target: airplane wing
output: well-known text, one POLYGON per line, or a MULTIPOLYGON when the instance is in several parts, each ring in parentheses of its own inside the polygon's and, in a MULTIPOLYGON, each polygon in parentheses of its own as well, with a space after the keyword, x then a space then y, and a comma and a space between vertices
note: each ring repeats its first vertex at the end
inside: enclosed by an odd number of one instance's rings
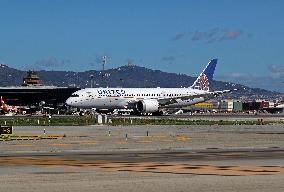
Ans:
MULTIPOLYGON (((167 98, 158 99, 158 103, 159 102, 161 106, 163 106, 180 102, 181 101, 188 100, 192 100, 198 98, 209 98, 217 97, 219 95, 231 92, 233 90, 224 90, 222 91, 218 91, 210 92, 203 94, 192 95, 186 96, 182 96, 167 98)), ((234 90, 236 90, 235 88, 234 90)))
POLYGON ((216 96, 228 93, 239 90, 237 89, 232 89, 234 90, 229 90, 217 91, 211 92, 212 94, 216 96))
POLYGON ((222 94, 229 93, 233 91, 236 91, 238 89, 234 89, 232 90, 228 90, 218 91, 210 92, 212 95, 217 96, 222 94))
POLYGON ((159 104, 162 106, 173 104, 178 103, 185 100, 188 100, 196 98, 200 98, 204 96, 205 94, 203 95, 198 95, 184 96, 167 98, 158 99, 159 104))

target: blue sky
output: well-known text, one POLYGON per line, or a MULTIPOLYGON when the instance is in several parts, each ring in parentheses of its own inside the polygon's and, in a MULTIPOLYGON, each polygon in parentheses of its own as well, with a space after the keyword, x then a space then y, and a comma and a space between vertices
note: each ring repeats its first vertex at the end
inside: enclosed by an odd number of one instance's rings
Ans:
POLYGON ((236 82, 255 87, 284 92, 284 64, 283 60, 284 40, 284 10, 284 1, 280 0, 269 1, 265 0, 215 0, 142 0, 80 0, 0 0, 0 62, 19 69, 34 69, 82 71, 101 68, 97 61, 100 56, 107 55, 109 60, 105 68, 114 68, 125 64, 129 61, 138 65, 169 72, 182 73, 194 76, 198 75, 211 58, 219 58, 215 76, 216 80, 236 82))

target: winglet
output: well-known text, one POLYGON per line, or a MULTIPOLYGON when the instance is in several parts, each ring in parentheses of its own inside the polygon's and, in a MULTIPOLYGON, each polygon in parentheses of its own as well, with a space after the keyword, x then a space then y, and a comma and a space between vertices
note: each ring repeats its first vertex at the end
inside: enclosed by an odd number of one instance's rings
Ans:
POLYGON ((206 67, 199 76, 196 80, 191 87, 191 88, 200 90, 209 91, 209 87, 213 80, 213 77, 215 69, 217 63, 217 59, 212 59, 207 65, 206 67))

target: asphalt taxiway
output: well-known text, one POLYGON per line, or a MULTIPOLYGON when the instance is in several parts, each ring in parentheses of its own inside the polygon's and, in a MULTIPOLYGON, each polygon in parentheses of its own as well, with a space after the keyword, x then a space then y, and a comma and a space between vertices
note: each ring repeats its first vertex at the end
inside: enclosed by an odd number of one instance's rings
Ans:
POLYGON ((248 120, 255 121, 262 119, 266 121, 284 121, 284 114, 282 113, 278 114, 262 113, 253 114, 241 113, 206 113, 202 114, 196 113, 191 114, 189 113, 186 113, 182 114, 171 114, 159 116, 148 116, 120 115, 110 115, 110 117, 115 118, 136 118, 157 119, 173 119, 194 120, 208 120, 217 121, 221 120, 226 121, 234 121, 238 120, 240 121, 244 121, 248 120))
POLYGON ((143 126, 65 126, 55 127, 51 126, 41 127, 15 127, 15 134, 43 134, 43 128, 46 134, 66 134, 64 138, 57 140, 16 141, 4 141, 0 143, 0 191, 104 191, 229 191, 284 191, 283 181, 284 177, 284 128, 282 124, 274 125, 217 125, 205 126, 201 125, 179 126, 174 125, 162 126, 147 125, 143 126))

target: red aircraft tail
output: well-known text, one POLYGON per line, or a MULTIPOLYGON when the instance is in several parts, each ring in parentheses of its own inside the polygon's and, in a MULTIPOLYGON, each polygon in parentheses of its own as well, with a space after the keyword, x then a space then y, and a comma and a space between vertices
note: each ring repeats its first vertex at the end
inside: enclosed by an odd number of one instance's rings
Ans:
POLYGON ((0 99, 1 105, 2 110, 6 113, 8 112, 8 108, 4 102, 2 98, 2 95, 0 99))

